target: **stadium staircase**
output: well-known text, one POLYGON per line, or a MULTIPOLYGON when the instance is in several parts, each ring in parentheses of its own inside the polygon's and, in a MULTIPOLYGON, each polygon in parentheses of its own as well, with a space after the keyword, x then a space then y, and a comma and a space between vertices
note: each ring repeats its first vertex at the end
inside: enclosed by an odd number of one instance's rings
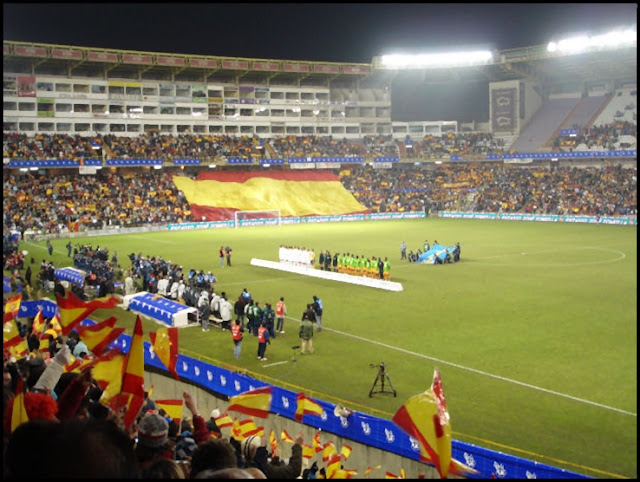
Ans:
POLYGON ((585 99, 581 98, 577 104, 571 110, 548 139, 544 145, 544 147, 548 148, 552 147, 553 142, 559 135, 561 130, 567 127, 571 120, 579 109, 581 105, 585 99))
POLYGON ((406 159, 407 157, 407 152, 404 142, 398 142, 400 141, 396 142, 399 152, 399 158, 402 159, 406 159))
POLYGON ((271 159, 278 158, 278 156, 276 152, 270 144, 269 142, 264 142, 263 145, 265 148, 265 154, 269 154, 264 157, 271 159))
POLYGON ((41 141, 37 139, 37 135, 34 144, 34 150, 36 155, 36 159, 44 159, 44 155, 41 149, 42 145, 41 141))
POLYGON ((96 138, 94 139, 100 143, 105 154, 107 158, 113 158, 115 157, 113 152, 105 142, 100 139, 96 138))
POLYGON ((608 95, 605 97, 605 101, 601 104, 599 108, 594 114, 587 122, 585 125, 585 128, 590 128, 595 122, 597 118, 598 118, 611 102, 613 98, 613 96, 608 95))

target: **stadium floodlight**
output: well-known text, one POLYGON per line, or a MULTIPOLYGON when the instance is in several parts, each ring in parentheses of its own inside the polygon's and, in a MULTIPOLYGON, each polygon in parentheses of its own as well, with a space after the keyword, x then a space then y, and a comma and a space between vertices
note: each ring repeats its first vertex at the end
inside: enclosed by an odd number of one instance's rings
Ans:
POLYGON ((152 167, 156 170, 162 169, 163 166, 161 165, 155 165, 152 167))
POLYGON ((612 31, 605 34, 592 36, 584 35, 570 37, 554 42, 550 42, 547 47, 548 52, 557 52, 567 54, 575 54, 589 51, 606 50, 628 47, 637 43, 637 30, 630 28, 629 29, 612 31))
POLYGON ((469 52, 453 52, 434 54, 429 54, 407 55, 403 54, 391 55, 384 55, 380 57, 380 65, 382 68, 403 69, 437 68, 440 67, 457 67, 479 65, 485 65, 493 60, 493 54, 489 51, 473 51, 469 52))

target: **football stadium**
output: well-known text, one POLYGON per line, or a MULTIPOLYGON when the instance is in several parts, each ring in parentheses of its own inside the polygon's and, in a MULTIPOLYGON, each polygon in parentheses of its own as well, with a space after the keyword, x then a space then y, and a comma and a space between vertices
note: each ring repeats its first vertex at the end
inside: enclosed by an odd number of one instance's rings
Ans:
POLYGON ((247 478, 637 478, 637 35, 635 27, 576 39, 559 36, 545 44, 507 50, 372 58, 369 64, 226 57, 3 41, 3 230, 4 474, 9 477, 155 477, 247 478), (393 114, 399 92, 418 85, 422 96, 437 96, 442 84, 459 91, 460 103, 469 83, 482 83, 489 118, 398 121, 393 114), (34 467, 32 441, 48 440, 48 447, 34 467))

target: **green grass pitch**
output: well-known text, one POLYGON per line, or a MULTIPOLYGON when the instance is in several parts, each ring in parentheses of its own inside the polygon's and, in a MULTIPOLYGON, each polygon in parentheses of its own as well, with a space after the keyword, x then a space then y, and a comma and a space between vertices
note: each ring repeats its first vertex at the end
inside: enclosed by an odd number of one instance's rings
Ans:
MULTIPOLYGON (((405 400, 429 388, 435 366, 441 371, 455 439, 597 477, 637 477, 637 231, 636 227, 496 221, 451 220, 430 218, 419 220, 338 223, 117 235, 73 240, 117 250, 122 267, 129 267, 129 252, 160 256, 189 268, 212 270, 218 278, 217 291, 225 291, 233 303, 245 286, 262 305, 285 297, 289 316, 282 334, 267 348, 267 363, 256 360, 257 339, 246 335, 240 362, 235 363, 230 332, 189 328, 181 331, 180 352, 226 366, 237 366, 266 381, 389 419, 405 400), (405 290, 397 293, 250 266, 251 257, 276 261, 280 244, 373 256, 387 256, 390 260, 392 281, 401 282, 405 290), (324 300, 323 331, 314 337, 316 354, 291 360, 302 310, 315 294, 324 300), (415 251, 426 241, 449 245, 461 242, 461 262, 450 265, 418 265, 400 261, 400 245, 403 240, 415 251), (368 394, 377 373, 370 365, 384 362, 397 395, 368 394), (232 268, 219 269, 217 254, 221 244, 233 247, 232 268)), ((55 267, 70 266, 65 247, 66 239, 53 240, 55 267)), ((43 242, 22 244, 39 263, 46 254, 43 242)), ((135 315, 121 311, 117 321, 131 331, 135 315)), ((152 321, 144 320, 145 333, 158 327, 152 321)), ((108 313, 95 312, 93 318, 104 319, 108 313)))

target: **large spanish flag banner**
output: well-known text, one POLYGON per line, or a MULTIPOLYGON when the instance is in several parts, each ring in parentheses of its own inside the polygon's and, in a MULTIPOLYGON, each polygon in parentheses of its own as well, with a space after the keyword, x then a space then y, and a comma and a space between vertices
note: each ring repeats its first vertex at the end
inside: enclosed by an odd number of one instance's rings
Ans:
POLYGON ((364 213, 370 212, 342 185, 338 176, 327 170, 307 170, 238 172, 228 171, 201 172, 195 181, 187 177, 174 176, 173 180, 175 184, 184 194, 190 205, 193 217, 198 220, 217 221, 233 219, 235 211, 264 210, 280 209, 281 217, 291 217, 321 215, 338 215, 364 213))

